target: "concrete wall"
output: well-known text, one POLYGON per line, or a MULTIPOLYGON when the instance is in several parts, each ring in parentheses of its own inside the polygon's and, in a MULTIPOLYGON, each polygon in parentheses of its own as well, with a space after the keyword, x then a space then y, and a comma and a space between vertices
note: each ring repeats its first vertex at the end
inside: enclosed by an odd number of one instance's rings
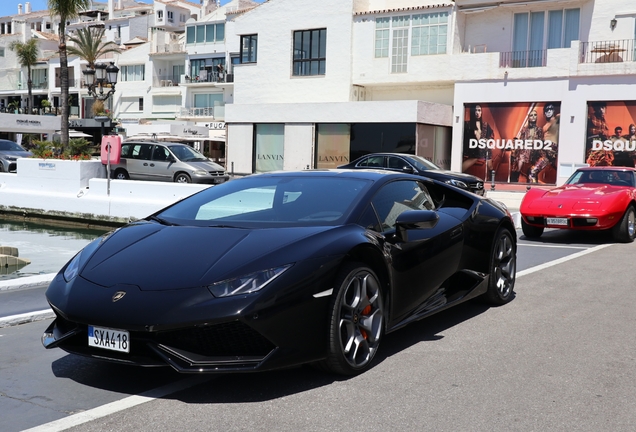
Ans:
POLYGON ((89 222, 125 223, 132 219, 143 218, 179 200, 211 186, 202 185, 122 180, 111 180, 110 185, 110 196, 108 192, 108 184, 105 174, 105 168, 100 161, 71 161, 34 159, 18 159, 18 174, 0 173, 0 211, 19 213, 33 217, 47 217, 82 220, 89 222))

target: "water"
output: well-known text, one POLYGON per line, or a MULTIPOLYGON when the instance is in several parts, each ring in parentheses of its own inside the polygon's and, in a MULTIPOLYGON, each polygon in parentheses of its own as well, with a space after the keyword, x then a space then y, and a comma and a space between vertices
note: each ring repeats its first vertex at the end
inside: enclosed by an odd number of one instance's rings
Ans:
POLYGON ((9 267, 0 268, 0 282, 18 278, 58 272, 75 254, 94 239, 105 233, 108 229, 91 229, 74 227, 46 225, 37 223, 4 219, 0 219, 0 246, 8 246, 17 248, 20 258, 28 259, 32 262, 21 268, 9 267))

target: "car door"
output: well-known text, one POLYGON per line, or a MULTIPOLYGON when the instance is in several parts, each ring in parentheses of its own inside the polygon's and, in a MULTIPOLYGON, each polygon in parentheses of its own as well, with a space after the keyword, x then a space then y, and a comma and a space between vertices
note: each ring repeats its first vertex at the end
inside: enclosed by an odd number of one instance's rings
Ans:
POLYGON ((131 179, 142 180, 148 180, 148 164, 151 156, 152 144, 144 143, 133 143, 130 155, 126 160, 127 169, 131 179))
POLYGON ((173 174, 171 168, 174 161, 172 155, 166 147, 162 145, 156 144, 152 151, 151 158, 148 164, 148 179, 158 181, 172 181, 173 174))
POLYGON ((457 270, 461 254, 463 239, 463 226, 460 220, 448 214, 437 212, 439 219, 433 228, 418 228, 409 230, 407 239, 400 238, 396 232, 396 220, 401 213, 410 210, 435 210, 435 204, 425 185, 421 182, 412 180, 399 180, 387 184, 373 197, 372 202, 381 224, 380 230, 384 236, 386 248, 391 258, 393 290, 391 309, 393 319, 402 320, 413 312, 436 308, 446 301, 446 294, 441 286, 457 270))

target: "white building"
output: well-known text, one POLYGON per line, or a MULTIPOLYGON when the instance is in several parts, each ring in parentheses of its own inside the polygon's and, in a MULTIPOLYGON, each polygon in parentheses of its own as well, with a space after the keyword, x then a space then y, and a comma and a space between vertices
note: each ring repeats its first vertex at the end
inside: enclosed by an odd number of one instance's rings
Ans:
MULTIPOLYGON (((594 152, 589 159, 594 139, 610 140, 616 126, 623 127, 615 149, 629 148, 636 139, 627 137, 630 124, 636 123, 636 97, 629 96, 635 80, 634 51, 636 4, 618 0, 501 1, 475 0, 438 1, 414 0, 327 0, 319 2, 296 0, 272 0, 235 19, 235 30, 241 41, 241 63, 235 70, 234 104, 225 107, 228 127, 228 163, 237 173, 260 171, 334 166, 371 151, 403 151, 424 155, 440 165, 490 178, 491 168, 496 168, 496 181, 562 183, 576 164, 602 163, 603 155, 594 152), (588 119, 595 101, 604 102, 607 108, 602 134, 587 133, 588 119), (483 140, 470 141, 476 122, 470 123, 470 106, 479 104, 482 112, 483 140), (554 108, 556 125, 547 122, 543 108, 554 108), (526 149, 526 140, 531 140, 531 149, 526 149), (531 123, 534 110, 539 118, 531 123)), ((614 150, 614 163, 633 164, 631 152, 614 150)))

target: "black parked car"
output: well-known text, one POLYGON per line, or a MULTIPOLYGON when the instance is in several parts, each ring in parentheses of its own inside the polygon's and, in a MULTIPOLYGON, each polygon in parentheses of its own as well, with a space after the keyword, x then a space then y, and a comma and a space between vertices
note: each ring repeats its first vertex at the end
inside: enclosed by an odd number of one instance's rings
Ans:
POLYGON ((45 293, 56 317, 41 338, 44 346, 99 359, 144 366, 170 366, 181 372, 244 372, 271 369, 314 362, 333 372, 351 375, 368 369, 384 335, 422 318, 478 296, 497 306, 512 300, 516 273, 516 234, 510 214, 501 204, 440 182, 407 174, 367 170, 308 171, 251 175, 204 190, 137 222, 124 226, 90 243, 59 271, 45 293))
POLYGON ((420 156, 408 154, 394 153, 372 153, 361 157, 348 164, 339 166, 338 168, 349 169, 381 169, 415 174, 441 181, 472 192, 482 196, 484 195, 484 181, 473 175, 446 170, 442 169, 430 161, 420 156))

